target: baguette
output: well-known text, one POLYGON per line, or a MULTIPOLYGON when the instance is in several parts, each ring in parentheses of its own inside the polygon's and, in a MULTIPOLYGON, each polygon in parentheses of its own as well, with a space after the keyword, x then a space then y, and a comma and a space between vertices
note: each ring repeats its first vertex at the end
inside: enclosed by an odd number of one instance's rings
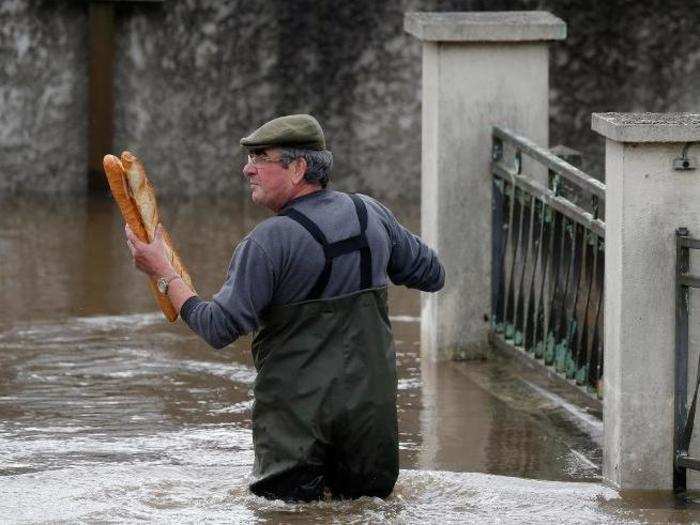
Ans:
MULTIPOLYGON (((148 232, 142 219, 139 209, 130 194, 126 173, 120 159, 112 155, 106 155, 103 160, 103 164, 110 189, 125 221, 140 240, 144 242, 150 242, 153 237, 149 237, 148 232)), ((166 317, 171 323, 177 319, 178 314, 168 297, 158 292, 155 278, 149 278, 149 286, 156 301, 166 317)), ((167 239, 170 252, 174 253, 169 235, 164 230, 164 240, 167 239)), ((187 273, 188 285, 192 290, 191 280, 187 273)), ((184 270, 180 262, 180 268, 184 270)), ((179 274, 181 272, 176 268, 179 274)))
MULTIPOLYGON (((121 156, 121 160, 126 176, 130 193, 139 212, 150 243, 154 240, 157 227, 160 221, 154 189, 147 176, 143 165, 137 157, 128 151, 124 151, 121 156)), ((194 288, 191 278, 174 247, 169 233, 163 227, 163 238, 168 258, 176 272, 180 275, 187 286, 194 292, 194 288)))

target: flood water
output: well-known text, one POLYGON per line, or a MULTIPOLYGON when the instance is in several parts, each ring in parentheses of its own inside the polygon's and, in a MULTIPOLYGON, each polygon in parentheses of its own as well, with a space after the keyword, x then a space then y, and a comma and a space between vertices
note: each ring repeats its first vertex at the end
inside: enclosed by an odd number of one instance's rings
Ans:
MULTIPOLYGON (((254 372, 247 338, 221 351, 211 350, 180 322, 169 324, 157 310, 142 276, 131 264, 117 207, 109 200, 43 200, 27 198, 0 200, 0 523, 120 522, 323 523, 595 523, 700 522, 700 510, 676 502, 669 494, 620 494, 600 482, 602 424, 593 412, 573 406, 548 384, 499 358, 481 362, 432 365, 419 359, 419 293, 392 287, 391 309, 399 366, 399 416, 401 472, 393 495, 386 500, 363 498, 353 501, 286 504, 254 497, 246 490, 253 459, 250 424, 254 372)), ((245 201, 168 201, 161 213, 202 297, 210 297, 221 286, 235 242, 267 215, 245 201)), ((419 224, 417 208, 391 202, 398 217, 416 232, 419 224)))

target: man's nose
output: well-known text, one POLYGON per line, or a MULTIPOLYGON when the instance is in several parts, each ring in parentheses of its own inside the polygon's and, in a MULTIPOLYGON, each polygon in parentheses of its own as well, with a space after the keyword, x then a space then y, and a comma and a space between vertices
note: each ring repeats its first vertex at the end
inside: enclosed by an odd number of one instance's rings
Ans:
POLYGON ((255 167, 251 164, 250 163, 246 163, 243 168, 243 174, 248 177, 253 176, 256 172, 256 171, 255 167))

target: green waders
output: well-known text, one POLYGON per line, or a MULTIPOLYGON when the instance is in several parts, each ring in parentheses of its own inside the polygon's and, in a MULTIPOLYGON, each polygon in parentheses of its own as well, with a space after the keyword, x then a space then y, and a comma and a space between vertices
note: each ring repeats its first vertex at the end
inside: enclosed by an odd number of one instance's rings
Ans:
MULTIPOLYGON (((264 316, 263 327, 253 342, 253 356, 258 373, 254 388, 255 400, 252 413, 255 461, 251 491, 257 495, 289 501, 309 501, 323 498, 325 488, 335 497, 355 498, 363 495, 385 497, 391 493, 398 475, 398 440, 396 398, 396 361, 388 313, 386 289, 366 289, 349 295, 327 299, 312 298, 321 294, 331 272, 325 270, 311 293, 312 299, 298 303, 268 308, 264 316)), ((363 203, 353 196, 362 228, 360 236, 328 245, 317 227, 315 231, 303 224, 325 248, 328 268, 333 257, 354 251, 362 252, 362 284, 371 283, 371 260, 365 237, 366 213, 363 203)))

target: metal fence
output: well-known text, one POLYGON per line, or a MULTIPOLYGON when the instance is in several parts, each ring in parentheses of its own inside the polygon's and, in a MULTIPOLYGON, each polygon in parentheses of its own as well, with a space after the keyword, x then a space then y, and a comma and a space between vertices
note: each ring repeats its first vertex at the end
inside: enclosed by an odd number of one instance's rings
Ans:
POLYGON ((688 410, 688 367, 689 333, 689 296, 691 288, 700 288, 700 276, 690 274, 690 249, 700 249, 700 239, 690 238, 687 228, 679 228, 676 232, 676 300, 675 345, 675 399, 674 422, 674 470, 673 483, 675 492, 685 492, 687 483, 687 469, 700 470, 700 459, 689 457, 688 453, 693 431, 698 393, 700 385, 700 362, 698 366, 695 388, 690 408, 688 410))
POLYGON ((491 340, 495 345, 517 351, 597 398, 602 398, 603 354, 603 312, 605 228, 601 215, 605 192, 605 185, 541 147, 505 128, 493 127, 492 256, 492 323, 491 340), (523 155, 529 158, 528 166, 534 166, 533 173, 523 173, 523 155))

